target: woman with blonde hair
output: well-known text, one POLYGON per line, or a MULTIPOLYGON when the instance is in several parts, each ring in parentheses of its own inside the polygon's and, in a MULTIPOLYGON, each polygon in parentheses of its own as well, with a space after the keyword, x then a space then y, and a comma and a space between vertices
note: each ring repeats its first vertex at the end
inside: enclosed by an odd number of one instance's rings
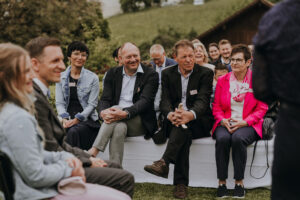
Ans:
POLYGON ((112 189, 105 187, 105 193, 100 185, 85 184, 85 176, 81 161, 80 161, 71 154, 66 152, 49 152, 44 150, 42 144, 43 140, 42 133, 34 116, 33 95, 32 97, 33 87, 32 80, 34 76, 31 66, 28 53, 22 48, 14 44, 6 43, 0 45, 0 151, 6 154, 11 161, 15 184, 15 191, 13 195, 15 200, 56 199, 91 199, 130 199, 127 195, 112 189), (59 187, 63 182, 67 187, 69 183, 75 183, 77 188, 62 187, 59 189, 60 195, 55 187, 58 183, 59 187), (111 198, 111 192, 119 194, 121 198, 111 198), (72 190, 72 195, 65 195, 72 190), (110 193, 110 197, 103 196, 110 193), (93 189, 94 193, 90 194, 93 189), (81 189, 78 188, 79 184, 81 189))
POLYGON ((201 66, 207 67, 208 68, 214 71, 215 67, 214 65, 208 63, 209 59, 205 46, 199 41, 193 40, 194 49, 195 55, 195 63, 201 66))

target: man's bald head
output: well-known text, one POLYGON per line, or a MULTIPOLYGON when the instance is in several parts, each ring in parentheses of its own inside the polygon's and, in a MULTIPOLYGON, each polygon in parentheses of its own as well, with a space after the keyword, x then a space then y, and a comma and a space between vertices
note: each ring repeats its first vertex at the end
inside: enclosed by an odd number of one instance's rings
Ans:
POLYGON ((139 49, 134 43, 128 42, 125 43, 120 47, 121 55, 124 50, 126 51, 130 49, 136 49, 139 53, 139 49))
POLYGON ((121 46, 121 55, 119 56, 119 60, 121 60, 123 64, 125 72, 129 75, 133 75, 137 70, 138 67, 140 63, 140 52, 138 48, 135 44, 128 42, 121 46))

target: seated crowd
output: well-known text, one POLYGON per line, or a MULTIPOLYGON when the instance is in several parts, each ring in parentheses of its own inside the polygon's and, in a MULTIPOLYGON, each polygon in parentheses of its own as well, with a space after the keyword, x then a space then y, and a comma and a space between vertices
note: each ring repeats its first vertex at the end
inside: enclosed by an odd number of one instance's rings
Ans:
POLYGON ((8 43, 0 45, 0 150, 8 155, 12 163, 16 182, 15 199, 74 199, 54 187, 65 180, 73 182, 69 177, 80 176, 79 181, 86 186, 87 193, 81 194, 82 199, 97 199, 97 195, 103 199, 129 199, 133 196, 134 184, 134 176, 122 168, 125 137, 144 136, 145 140, 152 138, 155 143, 163 143, 169 137, 164 153, 152 164, 144 166, 144 170, 157 176, 167 178, 169 173, 169 165, 174 163, 174 198, 187 198, 189 179, 189 156, 192 140, 210 136, 216 140, 215 153, 218 182, 217 197, 222 198, 228 196, 226 184, 230 154, 232 149, 235 182, 234 197, 242 198, 246 195, 243 182, 247 156, 247 146, 262 138, 262 128, 263 118, 268 108, 266 104, 254 98, 252 89, 251 52, 247 45, 239 44, 232 47, 230 42, 224 39, 217 43, 209 43, 208 52, 199 40, 180 40, 174 46, 173 58, 168 58, 162 45, 154 44, 150 49, 151 61, 149 65, 141 63, 140 50, 135 44, 128 42, 116 49, 113 55, 118 64, 107 71, 103 79, 103 92, 98 103, 100 89, 98 75, 83 67, 89 58, 89 49, 84 43, 75 41, 68 45, 67 54, 70 65, 66 68, 63 61, 64 57, 60 45, 60 41, 54 38, 38 37, 28 42, 25 50, 21 47, 8 43), (49 102, 50 96, 49 86, 55 83, 55 101, 57 113, 49 102), (100 151, 104 152, 109 142, 109 162, 96 157, 100 151), (99 185, 108 186, 110 196, 103 197, 104 193, 108 195, 99 185))

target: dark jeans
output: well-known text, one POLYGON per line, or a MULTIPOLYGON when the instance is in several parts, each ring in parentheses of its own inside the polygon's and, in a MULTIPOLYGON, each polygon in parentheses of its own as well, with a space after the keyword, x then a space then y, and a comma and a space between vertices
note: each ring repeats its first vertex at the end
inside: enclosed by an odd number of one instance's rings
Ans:
POLYGON ((281 103, 279 112, 278 121, 275 128, 275 133, 274 158, 272 172, 272 184, 271 199, 274 200, 300 200, 300 190, 299 186, 300 174, 300 121, 300 105, 296 105, 281 103))
POLYGON ((225 127, 219 126, 214 133, 214 138, 216 139, 215 152, 216 161, 217 167, 217 176, 219 180, 226 180, 228 177, 228 168, 230 152, 230 148, 232 148, 232 155, 234 170, 234 180, 240 180, 244 179, 244 174, 247 158, 247 146, 251 144, 259 138, 255 130, 251 127, 244 127, 240 128, 233 133, 229 133, 225 127))
POLYGON ((99 128, 100 130, 100 125, 99 121, 94 121, 90 119, 86 120, 88 121, 81 122, 67 129, 67 135, 66 140, 71 146, 81 148, 79 149, 89 150, 92 146, 98 134, 99 128))

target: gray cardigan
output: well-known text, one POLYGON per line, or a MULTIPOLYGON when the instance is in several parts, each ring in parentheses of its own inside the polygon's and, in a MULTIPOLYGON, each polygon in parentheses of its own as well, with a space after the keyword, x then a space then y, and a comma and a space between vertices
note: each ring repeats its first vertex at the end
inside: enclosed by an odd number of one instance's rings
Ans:
POLYGON ((34 117, 25 110, 14 104, 10 103, 6 103, 0 110, 0 150, 8 155, 13 165, 13 170, 16 186, 16 190, 14 194, 14 199, 19 200, 28 200, 43 199, 53 197, 57 195, 57 192, 55 188, 56 184, 62 179, 70 176, 72 171, 65 160, 73 155, 66 152, 49 152, 44 150, 41 143, 42 139, 37 128, 37 123, 34 117))

